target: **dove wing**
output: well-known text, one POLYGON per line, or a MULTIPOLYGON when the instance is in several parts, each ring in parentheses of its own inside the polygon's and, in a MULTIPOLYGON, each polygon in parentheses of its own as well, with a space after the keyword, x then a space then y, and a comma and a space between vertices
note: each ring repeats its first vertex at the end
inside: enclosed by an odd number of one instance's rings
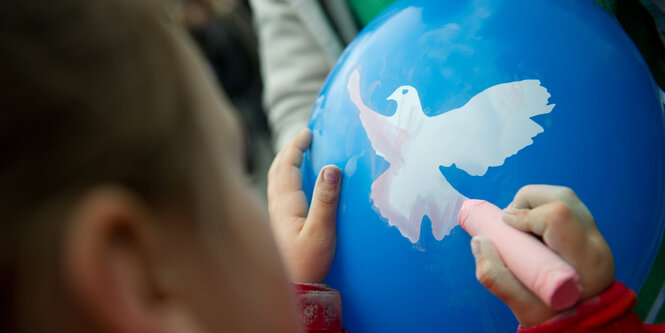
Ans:
POLYGON ((347 85, 347 89, 351 100, 359 111, 362 124, 365 129, 372 146, 378 155, 390 162, 390 157, 399 155, 397 150, 399 145, 398 141, 403 138, 406 131, 400 128, 397 119, 396 115, 390 116, 384 116, 371 109, 363 102, 360 91, 360 75, 357 69, 352 72, 347 85))
POLYGON ((423 137, 438 138, 434 154, 439 165, 448 166, 454 165, 471 175, 478 176, 484 175, 489 167, 502 165, 506 159, 532 143, 532 139, 544 129, 530 118, 534 116, 551 112, 555 104, 547 104, 550 95, 538 80, 524 80, 496 85, 487 89, 475 96, 464 106, 432 118, 424 132, 423 137))

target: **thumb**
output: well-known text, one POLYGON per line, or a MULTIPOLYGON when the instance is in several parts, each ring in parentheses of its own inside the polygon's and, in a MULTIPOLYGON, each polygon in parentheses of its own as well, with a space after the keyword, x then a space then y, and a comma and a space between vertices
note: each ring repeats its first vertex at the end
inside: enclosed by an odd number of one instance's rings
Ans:
MULTIPOLYGON (((474 236, 471 241, 471 246, 476 264, 476 276, 477 280, 496 296, 506 303, 509 307, 513 308, 516 299, 518 300, 531 293, 514 277, 505 265, 502 259, 490 240, 483 236, 474 236)), ((534 295, 534 301, 536 300, 534 295)))
POLYGON ((335 235, 336 230, 336 216, 341 186, 341 170, 336 166, 330 165, 323 168, 318 177, 313 192, 311 205, 308 214, 307 220, 303 228, 302 232, 314 236, 324 236, 335 235))
POLYGON ((483 236, 477 236, 472 238, 471 244, 472 250, 476 263, 476 277, 480 283, 510 308, 524 329, 543 322, 557 314, 553 310, 549 309, 539 298, 528 290, 509 270, 505 265, 501 257, 490 240, 483 236))

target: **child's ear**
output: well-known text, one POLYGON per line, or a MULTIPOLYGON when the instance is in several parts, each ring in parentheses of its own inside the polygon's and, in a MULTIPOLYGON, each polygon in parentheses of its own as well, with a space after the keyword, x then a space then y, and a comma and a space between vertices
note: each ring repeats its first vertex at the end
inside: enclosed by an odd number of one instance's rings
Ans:
POLYGON ((108 186, 98 188, 84 196, 72 210, 64 237, 65 241, 63 266, 65 285, 71 292, 79 310, 94 331, 131 332, 194 332, 199 331, 193 316, 187 311, 188 307, 171 302, 172 291, 162 283, 161 272, 167 271, 159 267, 168 262, 160 248, 166 240, 160 238, 159 223, 146 205, 129 191, 120 188, 108 186))

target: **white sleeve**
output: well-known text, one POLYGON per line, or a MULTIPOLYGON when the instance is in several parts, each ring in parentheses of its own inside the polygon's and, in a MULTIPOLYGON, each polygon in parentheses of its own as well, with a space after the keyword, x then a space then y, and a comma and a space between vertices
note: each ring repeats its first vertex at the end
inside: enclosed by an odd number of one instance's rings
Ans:
POLYGON ((274 149, 279 150, 291 141, 307 124, 311 110, 324 81, 334 62, 336 57, 342 50, 341 42, 333 39, 332 29, 317 2, 313 1, 306 6, 302 6, 303 0, 297 6, 294 1, 280 0, 250 0, 258 33, 260 61, 264 87, 263 100, 273 137, 274 149), (303 8, 310 9, 304 16, 302 12, 303 8), (307 17, 308 22, 303 22, 300 17, 307 17))

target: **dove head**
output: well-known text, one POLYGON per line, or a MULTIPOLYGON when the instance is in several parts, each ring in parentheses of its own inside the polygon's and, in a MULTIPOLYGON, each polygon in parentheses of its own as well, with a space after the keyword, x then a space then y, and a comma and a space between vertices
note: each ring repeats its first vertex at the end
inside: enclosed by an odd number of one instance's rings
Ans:
POLYGON ((420 110, 422 110, 417 90, 414 87, 405 85, 398 88, 386 99, 389 100, 394 100, 397 104, 397 111, 405 108, 408 109, 415 107, 420 110))

